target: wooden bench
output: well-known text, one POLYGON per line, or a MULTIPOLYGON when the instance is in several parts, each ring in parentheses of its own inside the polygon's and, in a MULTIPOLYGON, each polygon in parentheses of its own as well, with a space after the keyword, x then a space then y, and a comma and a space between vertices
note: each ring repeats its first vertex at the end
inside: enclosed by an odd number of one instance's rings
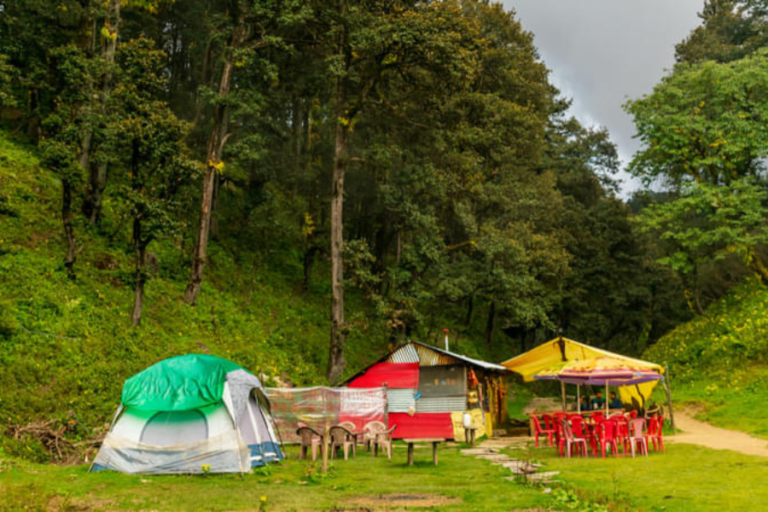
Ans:
POLYGON ((438 459, 437 450, 438 444, 445 442, 445 438, 415 438, 413 439, 403 439, 404 442, 408 444, 408 465, 411 466, 414 464, 413 457, 414 447, 414 443, 432 443, 433 461, 434 465, 437 466, 438 464, 438 459))

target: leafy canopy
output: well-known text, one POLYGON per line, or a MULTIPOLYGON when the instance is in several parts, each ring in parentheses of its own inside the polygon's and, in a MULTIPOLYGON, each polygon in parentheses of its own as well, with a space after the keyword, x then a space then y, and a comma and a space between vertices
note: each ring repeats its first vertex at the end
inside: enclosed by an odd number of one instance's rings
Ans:
POLYGON ((675 186, 691 180, 716 184, 726 184, 741 177, 756 175, 762 166, 760 159, 768 155, 768 49, 741 60, 723 64, 711 62, 695 65, 683 64, 678 66, 656 86, 651 94, 625 104, 625 109, 634 117, 638 137, 645 147, 635 155, 629 167, 630 172, 648 183, 660 178, 675 186))
POLYGON ((732 254, 741 257, 745 264, 761 273, 765 271, 755 253, 758 246, 768 242, 768 224, 764 221, 768 216, 768 209, 765 205, 768 193, 764 188, 749 178, 732 181, 729 185, 715 185, 707 183, 694 183, 685 187, 681 198, 669 202, 652 205, 644 210, 638 218, 643 230, 659 232, 661 239, 673 242, 677 249, 658 261, 679 272, 690 273, 699 265, 710 259, 721 260, 732 254))

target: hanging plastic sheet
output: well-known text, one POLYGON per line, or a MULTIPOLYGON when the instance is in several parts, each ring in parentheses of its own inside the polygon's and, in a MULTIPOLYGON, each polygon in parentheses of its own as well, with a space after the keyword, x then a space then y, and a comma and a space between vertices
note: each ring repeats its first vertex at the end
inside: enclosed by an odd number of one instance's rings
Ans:
POLYGON ((387 426, 387 399, 386 388, 343 388, 313 387, 311 388, 267 388, 267 394, 270 401, 272 414, 284 443, 299 443, 301 439, 295 434, 298 428, 305 425, 321 432, 332 426, 347 422, 351 423, 356 431, 362 431, 367 424, 376 421, 387 426))

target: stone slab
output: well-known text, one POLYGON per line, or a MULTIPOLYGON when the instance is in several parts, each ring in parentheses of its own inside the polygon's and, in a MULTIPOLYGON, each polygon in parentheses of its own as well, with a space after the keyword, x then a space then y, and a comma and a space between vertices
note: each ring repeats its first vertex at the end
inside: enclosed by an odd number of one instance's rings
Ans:
POLYGON ((477 448, 464 449, 460 451, 464 455, 478 455, 495 454, 499 453, 497 449, 485 447, 481 447, 477 448))
POLYGON ((494 461, 508 461, 513 460, 509 456, 505 454, 496 453, 494 454, 481 454, 476 456, 476 458, 485 460, 494 461))

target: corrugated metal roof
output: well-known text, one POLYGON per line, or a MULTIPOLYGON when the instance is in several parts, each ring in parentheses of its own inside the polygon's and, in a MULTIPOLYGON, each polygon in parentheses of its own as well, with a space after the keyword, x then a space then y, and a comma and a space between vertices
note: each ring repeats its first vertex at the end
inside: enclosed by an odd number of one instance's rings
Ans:
POLYGON ((388 356, 386 360, 387 363, 419 363, 420 359, 413 344, 408 344, 398 349, 388 356))
POLYGON ((409 345, 415 348, 415 352, 418 353, 419 361, 421 366, 435 366, 450 365, 460 363, 457 359, 449 355, 432 350, 431 347, 426 346, 413 342, 409 345))
POLYGON ((417 409, 414 397, 416 390, 414 389, 387 389, 388 411, 397 413, 400 412, 406 412, 417 409))
POLYGON ((467 401, 466 396, 456 396, 452 397, 422 398, 416 401, 416 413, 427 412, 448 412, 463 411, 467 409, 466 405, 467 401))
MULTIPOLYGON (((465 363, 487 370, 507 373, 509 370, 503 366, 475 359, 441 349, 415 341, 411 341, 393 352, 380 358, 375 362, 402 363, 409 363, 417 362, 424 366, 432 366, 465 363)), ((344 381, 343 386, 347 384, 363 374, 370 365, 344 381)))
POLYGON ((446 364, 454 364, 462 362, 488 370, 503 372, 508 372, 509 370, 503 366, 475 359, 444 350, 415 341, 408 343, 414 345, 420 357, 420 361, 422 365, 430 366, 446 364), (452 359, 450 362, 443 362, 430 364, 426 364, 422 358, 422 354, 427 359, 437 361, 448 361, 452 359), (426 356, 430 352, 438 354, 434 356, 426 356))

